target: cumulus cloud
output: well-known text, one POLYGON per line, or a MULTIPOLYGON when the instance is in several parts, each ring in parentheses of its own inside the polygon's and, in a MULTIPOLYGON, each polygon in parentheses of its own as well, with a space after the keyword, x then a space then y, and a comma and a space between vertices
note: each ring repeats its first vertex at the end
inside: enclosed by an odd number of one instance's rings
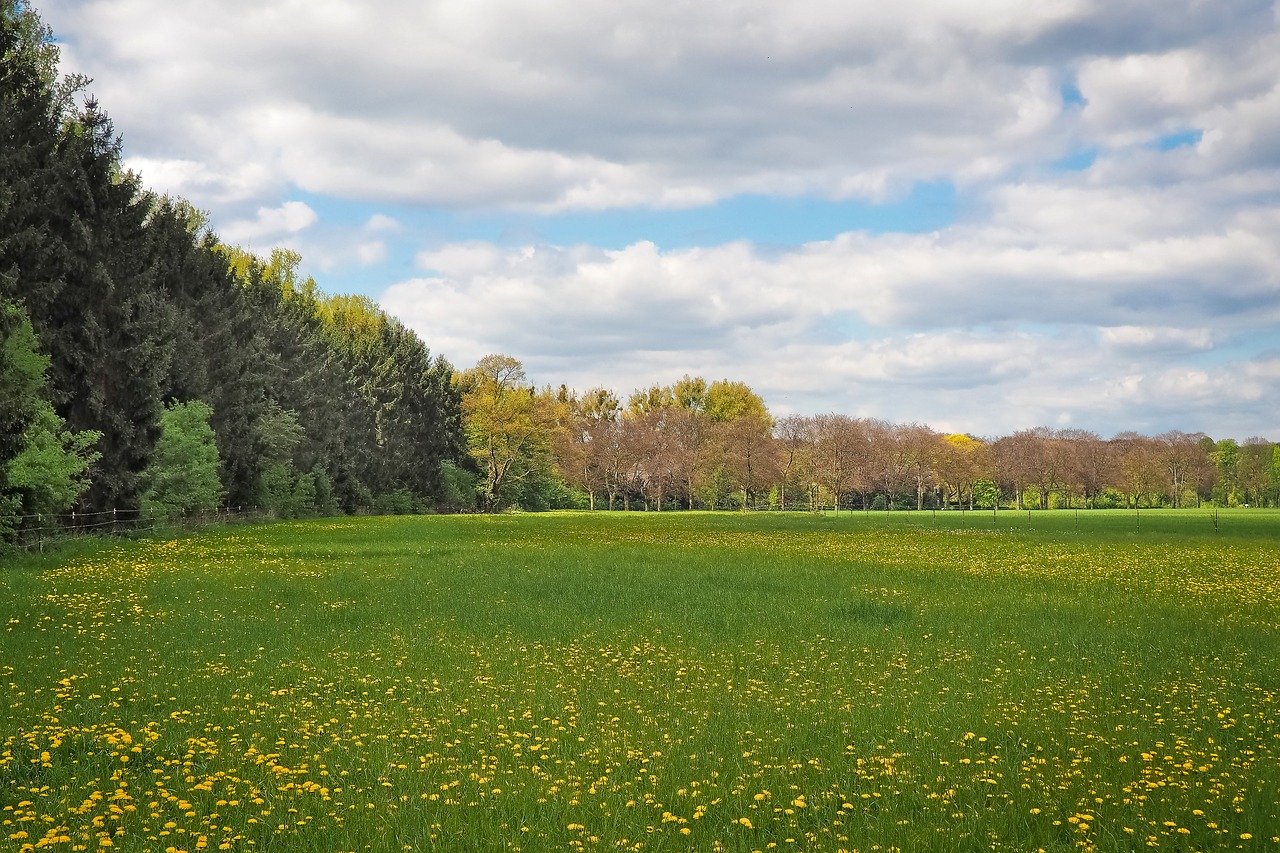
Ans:
POLYGON ((368 265, 372 265, 380 262, 385 259, 387 252, 387 248, 385 243, 381 241, 363 242, 357 246, 356 253, 361 264, 368 265))
POLYGON ((40 9, 63 41, 65 69, 85 72, 124 134, 127 161, 150 185, 211 209, 219 234, 259 246, 286 239, 319 269, 370 271, 386 263, 384 304, 461 365, 493 350, 517 354, 542 380, 628 388, 693 372, 745 378, 781 410, 833 409, 986 432, 1044 423, 1279 435, 1267 403, 1280 389, 1274 351, 1261 344, 1280 323, 1280 14, 1274 0, 1113 0, 1028 4, 1019 0, 910 0, 904 3, 621 0, 436 2, 327 0, 302 5, 275 0, 45 0, 40 9), (957 219, 930 233, 879 233, 832 227, 820 241, 768 249, 741 241, 671 251, 640 232, 617 246, 509 244, 479 226, 459 235, 414 232, 415 215, 500 218, 516 211, 533 222, 575 211, 694 208, 743 194, 895 202, 925 181, 956 188, 957 219), (359 214, 330 217, 340 199, 358 203, 359 214))
POLYGON ((923 236, 853 234, 768 255, 747 243, 665 252, 643 241, 619 251, 538 246, 507 249, 485 242, 447 246, 419 254, 418 263, 431 275, 391 286, 381 303, 463 364, 496 350, 520 353, 537 376, 589 386, 601 372, 625 390, 690 372, 741 377, 762 389, 773 404, 802 411, 829 408, 908 420, 938 421, 969 430, 1052 424, 1210 428, 1231 411, 1254 431, 1270 429, 1262 397, 1246 388, 1280 390, 1280 380, 1255 371, 1232 381, 1229 370, 1200 364, 1223 336, 1263 332, 1280 322, 1280 269, 1268 233, 1236 222, 1227 234, 1194 231, 1120 250, 1069 234, 1054 244, 1055 224, 1033 239, 1000 223, 923 236))
POLYGON ((1214 345, 1212 333, 1207 329, 1185 329, 1133 326, 1114 326, 1100 329, 1100 339, 1103 344, 1121 352, 1146 351, 1169 352, 1206 351, 1212 349, 1214 345))
MULTIPOLYGON (((1260 32, 1274 27, 1266 2, 1245 2, 1232 15, 1207 14, 1198 2, 1057 3, 1033 9, 1015 2, 795 3, 552 2, 534 5, 498 0, 477 4, 386 2, 374 14, 353 0, 308 4, 134 0, 49 0, 42 10, 67 43, 67 63, 100 79, 95 87, 128 132, 131 155, 154 165, 154 180, 204 201, 293 186, 334 195, 440 205, 509 205, 543 209, 694 205, 746 191, 877 198, 916 181, 948 176, 981 181, 1007 174, 1032 156, 1055 157, 1074 135, 1091 134, 1112 147, 1164 130, 1201 129, 1212 146, 1218 129, 1264 109, 1280 53, 1260 32), (1074 76, 1087 103, 1082 111, 1066 108, 1059 87, 1074 76)), ((1258 116, 1258 144, 1265 144, 1266 116, 1258 116)))
POLYGON ((403 226, 395 218, 382 214, 373 214, 365 224, 364 229, 370 232, 395 232, 401 230, 403 226))
POLYGON ((289 201, 277 208, 260 208, 255 219, 234 221, 223 227, 222 234, 227 240, 253 244, 263 241, 269 241, 290 235, 294 235, 315 224, 319 218, 315 211, 303 201, 289 201))

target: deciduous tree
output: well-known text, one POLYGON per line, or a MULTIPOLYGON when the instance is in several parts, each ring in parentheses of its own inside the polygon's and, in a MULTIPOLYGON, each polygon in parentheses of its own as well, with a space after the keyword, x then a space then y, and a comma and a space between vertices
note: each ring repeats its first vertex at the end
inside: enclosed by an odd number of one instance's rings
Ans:
POLYGON ((486 509, 493 510, 514 500, 516 491, 524 481, 551 467, 550 453, 556 432, 567 419, 564 407, 550 392, 539 393, 528 383, 521 362, 506 355, 487 355, 459 378, 470 451, 482 473, 482 503, 486 509))
POLYGON ((220 460, 215 434, 210 424, 213 409, 201 401, 175 402, 165 407, 161 423, 161 433, 154 456, 141 478, 145 489, 142 496, 142 508, 145 513, 168 517, 215 509, 223 497, 223 489, 219 477, 220 460))

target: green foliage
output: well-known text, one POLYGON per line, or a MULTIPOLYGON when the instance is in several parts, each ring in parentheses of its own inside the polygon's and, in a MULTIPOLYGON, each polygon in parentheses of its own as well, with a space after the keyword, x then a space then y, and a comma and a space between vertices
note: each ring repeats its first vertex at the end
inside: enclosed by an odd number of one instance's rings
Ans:
POLYGON ((387 515, 409 515, 421 513, 423 508, 421 502, 413 493, 406 489, 402 488, 375 496, 373 509, 380 514, 387 515))
POLYGON ((1104 488, 1095 498, 1093 504, 1094 508, 1101 509, 1119 509, 1127 506, 1127 499, 1125 495, 1116 489, 1110 488, 1104 488))
POLYGON ((32 327, 23 313, 13 305, 0 305, 0 428, 0 514, 7 516, 57 514, 70 509, 89 486, 89 469, 99 456, 92 448, 101 436, 96 431, 70 431, 46 398, 46 374, 50 360, 41 353, 32 327))
POLYGON ((332 479, 324 469, 317 467, 310 472, 314 488, 314 514, 324 517, 338 515, 340 511, 332 479))
POLYGON ((997 505, 1000 499, 1000 489, 994 481, 987 479, 979 479, 973 485, 973 497, 975 507, 991 508, 997 505))
POLYGON ((161 433, 153 459, 143 475, 145 486, 141 504, 144 513, 164 517, 215 509, 224 495, 219 478, 220 459, 215 435, 210 423, 212 408, 199 400, 168 405, 161 418, 161 433))
POLYGON ((1280 444, 1273 448, 1270 464, 1267 470, 1267 485, 1270 502, 1272 506, 1280 506, 1280 444))
POLYGON ((297 517, 315 514, 317 492, 315 475, 309 472, 299 476, 294 485, 292 496, 292 504, 297 510, 297 517))
POLYGON ((744 383, 725 379, 712 382, 707 388, 705 398, 705 411, 712 421, 724 423, 748 416, 768 421, 769 415, 763 399, 744 383))
POLYGON ((477 508, 480 488, 478 477, 473 473, 450 461, 443 463, 441 471, 441 484, 437 504, 441 510, 456 512, 473 510, 477 508))
POLYGON ((559 481, 552 456, 554 442, 568 416, 569 406, 548 391, 538 392, 528 383, 520 362, 508 356, 490 355, 481 359, 474 368, 458 378, 470 452, 481 474, 481 502, 484 509, 493 510, 513 505, 541 507, 553 500, 552 496, 540 493, 559 481))
POLYGON ((526 511, 541 512, 557 509, 574 509, 583 508, 581 497, 567 486, 548 464, 532 468, 526 476, 519 481, 509 495, 509 502, 526 511))
POLYGON ((92 431, 71 432, 49 403, 42 401, 24 436, 25 442, 22 451, 9 462, 5 475, 7 489, 22 496, 20 504, 23 514, 58 514, 70 509, 89 486, 89 468, 100 456, 93 448, 101 435, 92 431))
POLYGON ((291 461, 279 461, 267 467, 260 480, 257 502, 261 507, 280 519, 289 519, 335 515, 340 512, 332 479, 323 468, 318 467, 301 474, 291 461))
POLYGON ((629 396, 627 406, 627 414, 634 418, 658 411, 675 405, 675 400, 670 387, 655 385, 648 388, 636 390, 629 396))
POLYGON ((6 463, 21 451, 25 441, 24 435, 30 422, 34 419, 40 406, 45 385, 45 376, 49 363, 48 357, 40 353, 34 332, 25 314, 15 305, 0 302, 0 473, 6 463))
POLYGON ((1239 472, 1241 457, 1241 447, 1235 439, 1223 439, 1216 442, 1212 457, 1217 469, 1217 483, 1212 493, 1214 501, 1221 506, 1238 506, 1241 502, 1239 472))
POLYGON ((297 480, 297 473, 291 462, 278 462, 268 466, 261 475, 257 502, 261 507, 279 518, 295 518, 303 514, 294 502, 295 487, 297 480))
POLYGON ((672 386, 671 392, 675 405, 690 411, 701 412, 706 410, 708 403, 708 390, 706 380, 701 377, 692 377, 687 374, 672 386))
POLYGON ((304 440, 306 434, 299 421, 297 413, 291 410, 284 410, 274 401, 269 401, 267 406, 258 419, 257 428, 260 449, 258 455, 259 460, 268 468, 293 461, 295 453, 304 440))

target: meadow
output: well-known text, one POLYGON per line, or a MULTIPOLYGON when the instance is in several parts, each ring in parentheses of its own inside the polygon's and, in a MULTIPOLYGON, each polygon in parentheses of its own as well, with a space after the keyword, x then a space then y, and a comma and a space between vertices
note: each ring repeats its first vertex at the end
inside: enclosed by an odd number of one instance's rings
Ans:
POLYGON ((1280 512, 1239 512, 842 514, 576 514, 332 519, 216 529, 189 538, 86 542, 43 557, 10 558, 0 573, 0 849, 161 851, 676 850, 766 851, 1280 850, 1280 512))

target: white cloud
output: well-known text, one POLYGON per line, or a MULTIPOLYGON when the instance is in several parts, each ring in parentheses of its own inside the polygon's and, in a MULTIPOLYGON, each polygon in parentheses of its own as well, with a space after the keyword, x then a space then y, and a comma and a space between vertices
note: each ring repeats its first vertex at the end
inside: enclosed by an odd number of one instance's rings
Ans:
POLYGON ((394 232, 402 230, 403 227, 399 221, 392 217, 382 214, 374 214, 369 218, 364 227, 368 232, 394 232))
POLYGON ((1280 324, 1280 270, 1266 232, 1237 228, 1225 234, 1192 232, 1123 250, 1095 247, 1068 233, 1062 246, 1049 242, 1057 224, 1025 246, 1026 234, 999 225, 924 236, 850 234, 769 256, 744 243, 668 252, 643 242, 615 252, 581 247, 507 249, 484 243, 448 246, 419 255, 419 263, 437 276, 399 283, 384 292, 381 303, 462 366, 493 350, 518 354, 543 381, 567 381, 582 388, 608 379, 619 392, 688 372, 739 377, 758 387, 779 410, 838 410, 898 419, 936 422, 967 431, 994 432, 1047 422, 1117 430, 1142 427, 1222 429, 1228 413, 1254 431, 1275 431, 1256 388, 1280 391, 1280 378, 1253 372, 1245 383, 1230 379, 1232 368, 1202 366, 1198 359, 1215 348, 1218 337, 1259 333, 1280 324))
MULTIPOLYGON (((1063 0, 909 0, 904 3, 628 0, 382 2, 375 12, 354 0, 46 0, 40 9, 63 41, 66 69, 86 72, 124 135, 127 162, 152 186, 208 207, 223 238, 257 244, 287 239, 318 269, 371 271, 413 254, 422 277, 390 286, 383 302, 421 331, 432 348, 463 364, 495 349, 518 355, 543 380, 630 387, 694 372, 744 378, 766 391, 777 409, 848 411, 989 432, 1044 422, 1279 434, 1266 404, 1280 388, 1264 339, 1280 324, 1280 20, 1275 0, 1063 0), (921 180, 959 187, 958 221, 930 234, 847 232, 826 241, 768 251, 741 241, 670 252, 637 232, 626 248, 522 246, 412 230, 421 210, 487 223, 519 210, 537 234, 539 216, 568 211, 693 208, 740 194, 880 201, 899 199, 921 180), (320 218, 300 198, 359 203, 359 214, 320 218)), ((493 235, 485 224, 458 233, 493 235)))
POLYGON ((376 264, 384 260, 387 254, 387 248, 385 243, 381 241, 372 241, 359 244, 356 250, 357 256, 360 262, 365 265, 371 265, 376 264))
POLYGON ((1158 352, 1171 351, 1207 351, 1214 347, 1213 334, 1207 329, 1185 329, 1133 326, 1115 326, 1100 328, 1100 339, 1102 343, 1118 351, 1154 351, 1158 352))
POLYGON ((552 2, 533 5, 497 0, 477 4, 385 2, 374 12, 350 0, 311 3, 172 0, 50 0, 42 9, 67 44, 67 64, 98 78, 95 88, 120 122, 132 157, 154 164, 164 187, 192 194, 197 203, 300 188, 347 197, 451 206, 524 206, 540 210, 689 205, 748 191, 880 198, 886 189, 944 176, 981 180, 1006 175, 1029 157, 1053 157, 1071 134, 1093 134, 1114 148, 1155 129, 1215 128, 1193 123, 1263 96, 1274 83, 1278 49, 1259 23, 1275 27, 1261 2, 1246 3, 1233 14, 1208 15, 1195 0, 1153 6, 1144 0, 1099 4, 1081 1, 1032 7, 1017 2, 799 3, 552 2), (1088 103, 1082 112, 1063 109, 1058 84, 1075 72, 1088 103))
POLYGON ((221 229, 222 236, 229 241, 253 243, 296 234, 315 224, 319 218, 315 211, 303 201, 289 201, 277 208, 259 208, 255 220, 241 220, 230 223, 221 229))

